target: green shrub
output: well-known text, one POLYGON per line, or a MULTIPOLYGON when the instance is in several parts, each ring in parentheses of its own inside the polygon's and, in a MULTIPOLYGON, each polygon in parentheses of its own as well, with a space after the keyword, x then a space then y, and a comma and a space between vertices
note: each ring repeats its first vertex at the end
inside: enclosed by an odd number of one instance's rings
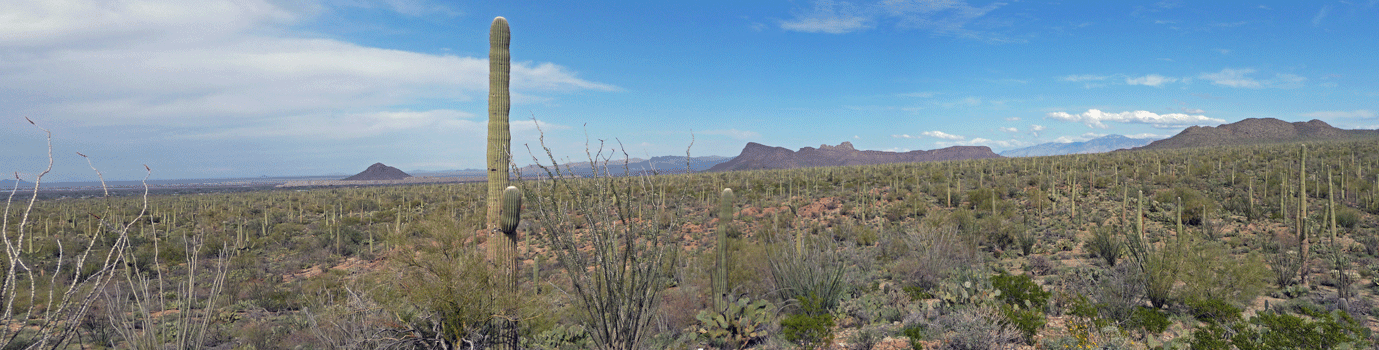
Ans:
POLYGON ((825 309, 817 296, 796 298, 800 304, 797 312, 787 316, 780 321, 782 336, 802 349, 821 349, 826 348, 832 343, 834 322, 833 315, 825 309))
POLYGON ((908 341, 912 350, 923 350, 923 346, 921 342, 924 338, 925 327, 922 325, 911 325, 902 329, 901 334, 902 335, 908 338, 908 341))
POLYGON ((1303 309, 1306 318, 1293 315, 1270 312, 1261 312, 1247 322, 1236 322, 1227 326, 1211 322, 1203 325, 1193 331, 1191 343, 1193 349, 1228 349, 1232 347, 1240 349, 1318 349, 1359 348, 1367 346, 1372 331, 1343 311, 1336 311, 1329 313, 1311 311, 1303 309))
POLYGON ((1218 299, 1203 299, 1201 300, 1189 300, 1187 304, 1190 314, 1200 321, 1205 322, 1227 323, 1239 320, 1241 316, 1242 309, 1234 306, 1224 300, 1218 299))
POLYGON ((1166 331, 1172 322, 1168 319, 1168 313, 1162 310, 1157 309, 1144 306, 1137 306, 1134 310, 1127 324, 1129 328, 1142 330, 1154 334, 1160 334, 1166 331))
POLYGON ((1176 203, 1180 197, 1183 208, 1182 213, 1182 220, 1184 224, 1191 225, 1199 225, 1203 224, 1205 217, 1218 209, 1218 204, 1214 201, 1196 189, 1190 187, 1178 186, 1168 190, 1159 192, 1155 197, 1154 200, 1161 203, 1176 203))
POLYGON ((1042 310, 1046 304, 1051 293, 1044 290, 1027 275, 1012 275, 1002 272, 990 278, 991 286, 1000 291, 998 299, 1008 305, 1029 309, 1042 310))

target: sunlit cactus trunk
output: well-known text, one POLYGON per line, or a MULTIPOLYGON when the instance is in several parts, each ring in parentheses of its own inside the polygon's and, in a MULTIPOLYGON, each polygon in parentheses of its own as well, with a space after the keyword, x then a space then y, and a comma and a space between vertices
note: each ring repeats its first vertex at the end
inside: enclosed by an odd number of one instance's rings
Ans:
MULTIPOLYGON (((489 257, 495 266, 500 280, 498 288, 505 298, 514 298, 517 291, 517 262, 515 229, 520 219, 521 191, 514 187, 507 186, 511 139, 509 127, 510 33, 506 18, 496 17, 492 23, 490 31, 490 54, 489 125, 487 150, 488 184, 486 227, 489 233, 489 257)), ((500 349, 517 349, 516 300, 510 299, 513 303, 503 306, 496 343, 500 349)))
POLYGON ((713 289, 716 308, 721 309, 727 305, 722 304, 726 301, 726 296, 728 292, 727 269, 727 230, 733 219, 733 204, 734 196, 733 191, 729 188, 724 188, 720 195, 717 229, 717 238, 715 276, 713 282, 713 289))
POLYGON ((500 213, 500 202, 503 190, 507 187, 510 145, 509 116, 510 105, 509 92, 510 68, 510 55, 509 51, 510 37, 509 25, 504 17, 496 17, 492 24, 490 34, 490 56, 489 123, 487 151, 488 187, 486 225, 490 231, 497 229, 500 213))
POLYGON ((1306 157, 1307 152, 1304 144, 1301 151, 1300 167, 1298 185, 1299 183, 1299 205, 1298 214, 1296 222, 1298 229, 1297 233, 1300 244, 1301 256, 1301 267, 1299 270, 1299 280, 1304 286, 1308 286, 1307 277, 1307 273, 1308 269, 1307 265, 1308 255, 1310 248, 1310 241, 1305 227, 1307 223, 1306 219, 1307 211, 1306 212, 1307 192, 1305 178, 1306 157))

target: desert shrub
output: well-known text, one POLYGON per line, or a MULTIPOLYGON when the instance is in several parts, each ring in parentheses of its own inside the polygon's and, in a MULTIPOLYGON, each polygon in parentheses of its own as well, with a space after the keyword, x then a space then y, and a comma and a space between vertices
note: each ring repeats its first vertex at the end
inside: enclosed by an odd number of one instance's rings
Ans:
POLYGON ((1240 254, 1232 254, 1224 242, 1198 241, 1185 253, 1180 278, 1184 284, 1180 294, 1184 300, 1206 300, 1219 299, 1239 305, 1248 305, 1268 287, 1269 272, 1258 253, 1240 254))
POLYGON ((1356 228, 1360 221, 1360 214, 1358 210, 1345 206, 1340 206, 1336 211, 1335 217, 1337 225, 1352 230, 1356 228))
POLYGON ((1190 187, 1178 186, 1168 190, 1162 191, 1155 195, 1154 200, 1161 203, 1177 203, 1178 199, 1181 199, 1182 211, 1182 220, 1184 224, 1191 225, 1199 225, 1203 224, 1206 216, 1210 213, 1218 210, 1218 204, 1214 201, 1196 189, 1190 187))
POLYGON ((924 339, 925 327, 919 323, 915 325, 911 325, 904 327, 901 331, 901 335, 906 337, 912 350, 924 350, 921 342, 924 339))
POLYGON ((1020 275, 1016 276, 1002 272, 990 277, 991 286, 1000 291, 998 299, 1008 305, 1029 309, 1042 310, 1046 304, 1051 293, 1044 290, 1027 275, 1020 275))
POLYGON ((1003 322, 1004 317, 996 309, 989 307, 970 307, 957 309, 953 312, 945 314, 935 319, 929 327, 934 329, 937 333, 942 334, 943 346, 939 349, 956 350, 979 350, 1009 348, 1013 344, 1022 342, 1022 334, 1016 329, 1003 322))
POLYGON ((912 248, 895 260, 889 269, 904 287, 917 287, 923 290, 932 290, 938 286, 942 280, 949 278, 956 270, 968 266, 980 264, 982 257, 972 244, 962 239, 952 227, 933 228, 921 226, 917 230, 897 237, 904 242, 906 247, 912 248))
POLYGON ((850 287, 843 280, 845 270, 841 258, 833 250, 813 244, 805 244, 802 251, 796 252, 795 248, 782 243, 767 251, 767 259, 770 266, 770 278, 781 299, 785 301, 807 299, 824 310, 831 311, 837 307, 839 300, 850 287))
POLYGON ((1092 230, 1094 235, 1084 243, 1084 249, 1093 255, 1101 259, 1110 267, 1114 267, 1122 252, 1122 242, 1111 227, 1101 226, 1092 230))
POLYGON ((1046 255, 1029 255, 1027 258, 1026 269, 1031 275, 1039 276, 1048 275, 1054 271, 1055 267, 1052 261, 1046 255))
POLYGON ((1379 257, 1379 234, 1372 233, 1358 237, 1357 240, 1364 248, 1367 255, 1374 257, 1379 257))
POLYGON ((1143 276, 1139 270, 1126 263, 1111 269, 1100 269, 1092 267, 1073 268, 1061 274, 1059 285, 1062 295, 1055 298, 1061 305, 1056 305, 1068 313, 1097 321, 1099 327, 1111 324, 1124 324, 1130 320, 1136 308, 1142 305, 1146 297, 1143 276))
POLYGON ((1162 310, 1143 306, 1137 306, 1126 324, 1126 328, 1142 330, 1148 333, 1155 334, 1160 334, 1166 331, 1172 322, 1168 319, 1168 313, 1162 310))
POLYGON ((1210 322, 1196 328, 1192 334, 1190 343, 1194 349, 1299 349, 1303 348, 1314 349, 1357 348, 1369 346, 1370 330, 1346 313, 1339 311, 1328 313, 1303 310, 1306 318, 1294 315, 1264 311, 1246 322, 1237 322, 1227 325, 1210 322))
POLYGON ((1241 316, 1242 309, 1220 299, 1200 299, 1198 300, 1189 300, 1187 304, 1190 314, 1199 321, 1206 322, 1227 323, 1239 320, 1241 316))
POLYGON ((786 340, 792 342, 802 349, 821 349, 826 348, 832 343, 834 322, 833 315, 825 309, 817 296, 805 296, 795 299, 798 303, 796 311, 781 319, 780 323, 782 335, 786 340))

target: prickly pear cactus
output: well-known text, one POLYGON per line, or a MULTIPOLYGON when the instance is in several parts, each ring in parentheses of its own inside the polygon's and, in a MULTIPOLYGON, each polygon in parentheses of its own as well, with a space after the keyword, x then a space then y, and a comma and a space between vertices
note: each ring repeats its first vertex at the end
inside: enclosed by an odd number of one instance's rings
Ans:
POLYGON ((729 295, 724 308, 717 311, 703 310, 695 317, 702 323, 696 330, 702 337, 711 342, 726 348, 744 348, 765 339, 768 335, 767 326, 774 322, 776 309, 774 305, 765 299, 753 301, 749 298, 743 297, 734 299, 729 295))

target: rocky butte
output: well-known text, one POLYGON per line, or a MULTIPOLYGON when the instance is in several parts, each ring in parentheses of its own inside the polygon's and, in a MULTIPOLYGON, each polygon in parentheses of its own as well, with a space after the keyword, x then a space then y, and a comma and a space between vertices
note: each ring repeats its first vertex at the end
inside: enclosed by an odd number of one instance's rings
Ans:
POLYGON ((396 168, 385 165, 381 163, 375 163, 362 172, 344 179, 345 181, 368 180, 403 180, 412 176, 396 168))
POLYGON ((768 146, 753 142, 749 142, 738 156, 728 161, 713 166, 709 171, 728 171, 747 170, 862 165, 973 159, 1002 158, 986 146, 957 146, 925 151, 921 150, 905 152, 867 151, 858 150, 849 142, 843 142, 837 146, 822 145, 818 148, 806 147, 796 151, 781 147, 768 146))

